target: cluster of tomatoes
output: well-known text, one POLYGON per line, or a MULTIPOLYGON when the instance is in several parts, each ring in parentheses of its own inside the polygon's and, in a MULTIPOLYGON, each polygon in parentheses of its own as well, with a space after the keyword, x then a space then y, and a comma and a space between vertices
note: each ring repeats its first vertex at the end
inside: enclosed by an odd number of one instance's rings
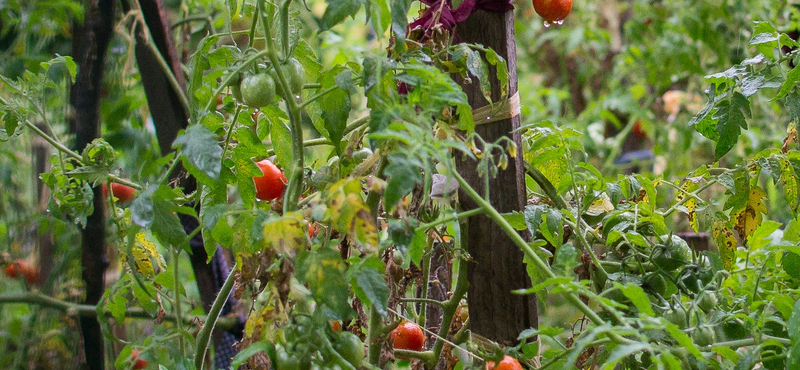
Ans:
POLYGON ((289 91, 288 95, 279 82, 275 68, 270 68, 265 71, 263 71, 241 77, 240 81, 234 81, 230 87, 233 95, 238 101, 252 108, 260 108, 271 104, 275 98, 276 94, 285 99, 290 99, 300 94, 304 86, 306 78, 305 71, 300 62, 294 58, 290 58, 287 62, 279 66, 283 75, 287 80, 289 91))
MULTIPOLYGON (((296 58, 291 58, 278 67, 287 80, 288 92, 284 90, 278 79, 276 68, 270 67, 255 73, 242 76, 234 80, 230 86, 232 94, 237 101, 252 108, 260 108, 272 104, 276 96, 286 99, 292 99, 300 94, 305 84, 306 76, 305 71, 301 63, 296 58)), ((256 198, 265 201, 271 201, 280 197, 284 190, 287 180, 283 172, 273 163, 266 159, 256 163, 264 175, 253 178, 256 189, 256 198)))
POLYGON ((22 260, 19 259, 7 265, 4 269, 5 275, 13 279, 23 279, 30 285, 34 285, 38 283, 39 277, 39 269, 36 267, 22 260))

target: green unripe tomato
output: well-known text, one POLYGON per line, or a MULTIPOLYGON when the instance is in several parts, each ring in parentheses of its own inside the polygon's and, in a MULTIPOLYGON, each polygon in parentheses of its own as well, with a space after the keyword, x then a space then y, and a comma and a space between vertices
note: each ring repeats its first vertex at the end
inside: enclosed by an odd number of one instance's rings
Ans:
POLYGON ((682 329, 686 328, 688 325, 687 317, 685 309, 681 306, 677 306, 670 309, 666 311, 663 315, 664 319, 674 324, 682 329))
POLYGON ((681 267, 690 262, 692 258, 692 252, 686 241, 676 235, 666 235, 661 237, 667 240, 662 244, 655 246, 652 255, 652 263, 657 266, 666 271, 672 271, 681 267))
POLYGON ((648 293, 659 296, 663 296, 666 292, 667 287, 667 283, 663 276, 659 274, 655 273, 648 276, 643 279, 642 288, 648 293))
POLYGON ((271 104, 275 96, 275 84, 271 76, 265 73, 259 73, 261 74, 252 75, 245 77, 242 81, 240 86, 241 94, 244 103, 249 106, 255 108, 259 108, 271 104))
MULTIPOLYGON (((301 93, 306 81, 306 76, 304 68, 297 59, 291 58, 284 64, 280 65, 281 70, 289 85, 292 97, 301 93)), ((280 83, 277 83, 277 90, 278 95, 284 98, 287 98, 280 83)), ((270 71, 272 76, 277 82, 278 79, 274 69, 270 71)))
POLYGON ((717 293, 713 291, 707 290, 702 293, 700 298, 697 304, 697 306, 705 312, 708 313, 715 309, 718 303, 717 293))
POLYGON ((699 346, 708 346, 716 342, 716 336, 713 328, 705 325, 696 328, 692 334, 692 338, 695 343, 699 346))
POLYGON ((276 362, 275 366, 276 370, 309 370, 311 366, 310 360, 307 358, 302 358, 296 354, 292 354, 288 353, 284 347, 280 345, 276 345, 276 362))
POLYGON ((364 345, 355 334, 348 332, 342 332, 337 337, 333 345, 334 349, 338 353, 348 362, 357 368, 360 366, 365 355, 364 345))
POLYGON ((721 324, 721 332, 716 333, 718 337, 723 339, 727 341, 734 340, 738 340, 746 338, 748 334, 750 334, 744 322, 740 319, 736 318, 733 318, 726 321, 721 324))

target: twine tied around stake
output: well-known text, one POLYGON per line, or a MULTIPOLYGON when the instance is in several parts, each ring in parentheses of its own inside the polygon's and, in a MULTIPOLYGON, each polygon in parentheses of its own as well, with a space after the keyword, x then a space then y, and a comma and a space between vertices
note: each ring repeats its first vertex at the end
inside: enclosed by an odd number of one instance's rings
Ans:
POLYGON ((519 92, 517 92, 505 102, 498 107, 497 104, 492 104, 481 107, 472 111, 474 122, 476 126, 489 123, 513 118, 520 115, 520 103, 519 92))

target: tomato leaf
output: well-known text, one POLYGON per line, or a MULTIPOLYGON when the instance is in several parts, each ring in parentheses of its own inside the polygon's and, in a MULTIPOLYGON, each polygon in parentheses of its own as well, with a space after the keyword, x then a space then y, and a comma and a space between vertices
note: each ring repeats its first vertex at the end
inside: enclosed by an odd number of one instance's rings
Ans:
POLYGON ((423 179, 420 169, 421 163, 414 159, 401 154, 393 154, 388 157, 389 163, 385 169, 385 173, 388 178, 387 185, 384 196, 387 211, 392 212, 396 207, 398 202, 411 192, 417 184, 421 183, 423 179))
POLYGON ((669 333, 678 343, 678 347, 681 347, 685 349, 692 355, 699 360, 703 360, 703 357, 701 353, 689 336, 680 329, 677 325, 669 323, 666 328, 669 333))
POLYGON ((306 284, 317 302, 324 304, 336 312, 342 317, 349 317, 353 311, 348 303, 348 294, 347 283, 345 279, 345 265, 338 252, 327 248, 317 250, 303 251, 297 257, 297 277, 300 282, 306 284))
POLYGON ((327 7, 320 23, 319 30, 321 32, 328 30, 342 21, 349 16, 354 17, 356 13, 360 10, 363 2, 362 0, 327 0, 327 7))
POLYGON ((294 256, 301 247, 305 247, 306 238, 303 226, 304 222, 301 214, 295 212, 285 214, 281 217, 274 217, 269 219, 263 223, 263 239, 267 244, 267 246, 275 249, 285 255, 294 256))
POLYGON ((392 22, 391 26, 392 34, 396 37, 394 47, 396 53, 401 53, 406 50, 405 39, 405 35, 408 25, 408 16, 410 1, 391 1, 391 18, 392 22))
POLYGON ((218 180, 220 174, 222 149, 218 144, 216 136, 208 128, 203 125, 196 124, 190 126, 180 135, 175 140, 173 147, 180 149, 180 157, 187 171, 199 179, 198 180, 208 185, 211 185, 218 180))
POLYGON ((290 129, 287 125, 287 121, 280 119, 275 120, 271 120, 270 131, 270 137, 276 157, 275 163, 281 167, 285 168, 289 168, 293 165, 292 136, 290 129))
POLYGON ((749 237, 753 235, 756 229, 761 223, 763 218, 762 214, 767 212, 766 206, 762 200, 766 197, 766 193, 758 187, 751 188, 745 207, 730 215, 735 222, 734 227, 743 243, 747 243, 749 237))
POLYGON ((375 307, 378 312, 385 317, 388 314, 387 305, 389 294, 389 289, 382 273, 384 266, 383 262, 375 256, 363 260, 352 267, 348 272, 350 279, 352 288, 361 301, 375 307))
MULTIPOLYGON (((639 285, 629 283, 625 285, 619 285, 620 289, 626 297, 630 299, 634 306, 641 312, 653 317, 656 316, 651 306, 647 295, 644 291, 639 285)), ((614 283, 615 286, 620 283, 614 283)))
POLYGON ((723 263, 723 267, 730 272, 735 262, 735 253, 737 246, 736 238, 735 237, 727 222, 723 220, 716 220, 712 226, 712 236, 719 251, 723 263))
POLYGON ((795 304, 790 319, 789 317, 787 328, 791 345, 786 362, 786 369, 795 369, 800 368, 800 299, 795 304))

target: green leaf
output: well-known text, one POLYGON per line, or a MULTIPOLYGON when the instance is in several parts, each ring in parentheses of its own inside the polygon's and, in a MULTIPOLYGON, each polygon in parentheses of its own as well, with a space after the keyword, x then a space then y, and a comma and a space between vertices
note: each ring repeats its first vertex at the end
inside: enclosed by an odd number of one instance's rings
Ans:
POLYGON ((300 282, 306 284, 317 302, 324 304, 342 317, 350 317, 353 311, 348 303, 348 285, 345 279, 345 264, 338 252, 327 248, 317 250, 303 251, 297 257, 297 277, 300 282))
POLYGON ((652 346, 648 343, 639 342, 635 342, 630 344, 621 345, 614 349, 609 356, 605 361, 604 369, 610 369, 621 360, 628 357, 633 355, 639 352, 648 351, 652 351, 652 346))
POLYGON ((320 111, 320 117, 322 120, 322 130, 319 132, 333 143, 337 154, 341 154, 341 145, 340 145, 351 109, 351 100, 349 90, 352 85, 351 78, 352 72, 344 67, 338 66, 323 74, 320 79, 321 90, 334 89, 317 101, 320 111))
POLYGON ((369 18, 372 24, 374 30, 377 30, 376 37, 381 38, 392 22, 392 16, 389 4, 390 0, 368 0, 367 5, 367 9, 369 14, 369 18))
POLYGON ((270 137, 276 157, 275 163, 283 168, 290 168, 293 164, 292 134, 288 126, 286 121, 282 119, 271 121, 270 130, 270 137))
POLYGON ((715 159, 718 160, 734 147, 738 140, 742 129, 747 129, 747 125, 746 118, 751 116, 750 105, 748 99, 738 92, 734 92, 731 100, 722 100, 717 105, 718 109, 713 118, 718 120, 716 127, 718 138, 715 150, 715 159))
POLYGON ((786 362, 786 369, 796 369, 800 368, 800 299, 795 304, 792 312, 792 316, 788 319, 787 327, 789 338, 791 341, 791 345, 786 362))
POLYGON ((14 137, 19 135, 23 132, 20 128, 24 127, 21 123, 19 118, 15 112, 11 111, 7 111, 4 115, 0 115, 0 141, 4 142, 9 140, 14 137))
POLYGON ((467 56, 466 65, 469 72, 478 79, 480 89, 484 97, 489 103, 493 103, 491 95, 491 85, 489 77, 489 71, 479 52, 475 50, 469 49, 467 52, 467 56))
POLYGON ((152 198, 151 198, 158 188, 158 184, 151 184, 144 189, 140 195, 133 200, 130 206, 132 222, 137 225, 148 230, 150 228, 154 220, 154 207, 152 198))
POLYGON ((515 211, 508 213, 502 214, 503 218, 516 230, 520 231, 528 229, 526 224, 524 215, 519 212, 515 211))
POLYGON ((770 47, 777 47, 778 36, 776 28, 772 24, 768 22, 755 22, 755 25, 752 38, 750 39, 749 44, 751 46, 765 44, 769 44, 770 47))
POLYGON ((391 27, 392 33, 395 37, 395 52, 399 54, 402 53, 406 50, 405 39, 405 35, 408 25, 408 16, 410 1, 406 0, 391 0, 391 14, 392 22, 391 27))
POLYGON ((378 312, 385 317, 388 313, 388 306, 389 289, 382 273, 384 269, 384 264, 375 255, 370 258, 363 260, 352 268, 348 273, 351 277, 351 285, 354 291, 361 301, 375 307, 378 312))
MULTIPOLYGON (((174 205, 159 198, 153 199, 153 223, 151 229, 153 233, 162 243, 178 247, 182 247, 186 246, 187 236, 179 219, 174 210, 174 205)), ((166 189, 160 191, 166 191, 166 189)))
POLYGON ((271 341, 264 340, 259 342, 252 344, 238 352, 231 362, 231 368, 237 369, 243 364, 251 357, 260 352, 265 352, 269 350, 269 348, 274 346, 271 341))
POLYGON ((579 263, 578 258, 578 250, 569 242, 557 248, 552 267, 553 272, 559 275, 566 276, 574 276, 573 269, 577 267, 579 263))
POLYGON ((416 229, 419 225, 419 220, 412 218, 407 219, 389 219, 387 230, 390 238, 394 245, 403 248, 408 247, 413 241, 415 237, 415 233, 416 229))
POLYGON ((541 223, 543 214, 547 211, 548 207, 544 205, 527 205, 523 211, 524 219, 528 229, 533 233, 539 228, 539 224, 541 223))
MULTIPOLYGON (((107 305, 108 310, 114 318, 118 323, 122 323, 125 317, 127 306, 128 301, 123 294, 119 294, 119 291, 117 294, 113 294, 109 300, 107 305)), ((106 292, 109 294, 110 290, 106 292)))
POLYGON ((407 157, 401 154, 392 154, 388 157, 389 163, 384 171, 388 179, 386 189, 384 194, 386 210, 392 213, 398 202, 411 192, 417 184, 421 183, 423 179, 420 169, 421 163, 412 158, 407 157))
POLYGON ((667 324, 666 328, 670 335, 678 342, 678 346, 687 350, 688 352, 699 360, 703 361, 703 356, 699 350, 694 344, 690 337, 680 329, 677 325, 673 324, 667 324))
POLYGON ((734 368, 734 370, 749 370, 753 368, 754 356, 752 352, 741 358, 734 368))
POLYGON ((641 312, 653 317, 656 316, 651 306, 647 295, 644 291, 640 286, 635 284, 629 283, 624 286, 618 283, 613 284, 619 287, 626 297, 628 297, 637 309, 641 312))
POLYGON ((509 93, 509 76, 508 67, 506 63, 505 59, 498 55, 495 51, 488 47, 485 54, 488 63, 496 67, 496 76, 500 84, 501 101, 507 98, 509 93))
POLYGON ((800 66, 795 66, 792 70, 787 73, 786 79, 781 85, 779 92, 772 100, 773 101, 787 96, 790 92, 794 90, 797 84, 800 79, 800 66))
POLYGON ((220 173, 222 149, 218 144, 216 136, 207 128, 203 125, 196 124, 189 126, 175 141, 172 147, 180 149, 180 157, 187 171, 206 184, 211 184, 217 181, 220 173))
POLYGON ((557 249, 563 244, 563 219, 561 213, 555 209, 547 209, 544 215, 544 223, 539 224, 539 230, 547 241, 557 249))
POLYGON ((329 29, 341 22, 348 16, 354 16, 361 8, 363 1, 361 0, 327 0, 328 7, 327 7, 319 26, 319 31, 321 32, 329 29))

